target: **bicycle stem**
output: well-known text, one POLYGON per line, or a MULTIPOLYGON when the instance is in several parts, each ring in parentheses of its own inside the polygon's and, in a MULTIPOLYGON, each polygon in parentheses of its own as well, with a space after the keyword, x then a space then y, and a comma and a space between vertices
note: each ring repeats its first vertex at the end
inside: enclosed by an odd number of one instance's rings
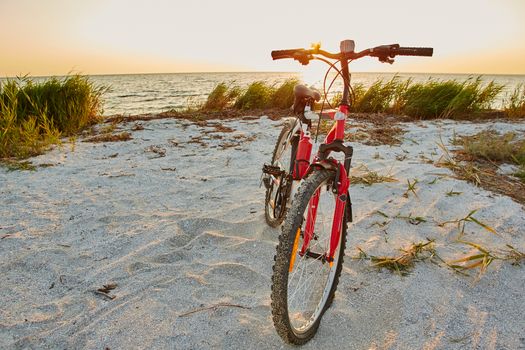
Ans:
POLYGON ((344 105, 348 107, 349 107, 350 103, 350 97, 349 99, 350 92, 349 85, 350 87, 350 82, 349 63, 348 59, 343 55, 341 56, 344 57, 340 60, 342 69, 341 72, 342 73, 344 86, 342 99, 340 105, 344 105))

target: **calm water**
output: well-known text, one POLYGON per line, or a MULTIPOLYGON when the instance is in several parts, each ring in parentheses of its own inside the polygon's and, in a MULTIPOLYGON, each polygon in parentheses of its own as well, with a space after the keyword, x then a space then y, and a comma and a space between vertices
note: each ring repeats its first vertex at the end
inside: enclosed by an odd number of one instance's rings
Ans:
MULTIPOLYGON (((282 82, 288 78, 293 77, 303 80, 299 73, 254 73, 197 73, 157 74, 113 75, 106 75, 90 76, 95 83, 110 87, 110 90, 105 94, 104 115, 123 114, 135 114, 157 112, 173 109, 179 109, 203 102, 216 85, 221 82, 226 82, 243 87, 256 80, 262 80, 272 84, 282 82)), ((481 77, 485 81, 494 81, 506 86, 506 91, 500 94, 499 98, 494 107, 498 107, 508 91, 512 91, 519 83, 525 83, 525 75, 486 75, 481 77)), ((398 75, 402 78, 411 78, 415 81, 423 81, 433 78, 442 80, 455 79, 459 81, 469 79, 473 75, 449 74, 429 74, 403 73, 398 75)), ((378 78, 389 79, 395 75, 391 73, 353 73, 351 82, 369 85, 378 78)), ((333 92, 341 90, 341 83, 336 83, 332 89, 333 92)), ((322 81, 312 82, 318 88, 322 87, 322 81)))

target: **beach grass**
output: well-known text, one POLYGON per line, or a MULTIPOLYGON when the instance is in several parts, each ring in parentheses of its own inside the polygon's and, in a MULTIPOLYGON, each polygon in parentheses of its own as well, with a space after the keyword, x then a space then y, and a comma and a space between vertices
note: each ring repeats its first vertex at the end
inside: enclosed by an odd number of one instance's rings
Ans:
POLYGON ((216 86, 208 96, 207 100, 202 108, 205 110, 215 111, 224 109, 232 106, 236 99, 241 93, 240 88, 226 84, 223 81, 216 86))
MULTIPOLYGON (((378 79, 368 86, 358 83, 354 84, 353 88, 352 111, 358 113, 386 113, 406 116, 417 119, 434 119, 438 118, 459 119, 477 119, 485 112, 494 111, 493 107, 505 86, 492 81, 484 83, 481 76, 470 78, 464 81, 430 79, 424 82, 415 83, 411 78, 403 79, 396 75, 389 80, 378 79)), ((242 110, 283 109, 289 108, 293 103, 293 86, 299 82, 295 79, 288 79, 279 86, 262 81, 256 81, 252 83, 245 89, 223 83, 218 84, 210 94, 202 109, 210 111, 231 108, 242 110)), ((505 101, 503 107, 503 116, 511 118, 518 118, 525 117, 525 85, 520 85, 515 90, 505 101)), ((337 106, 341 98, 341 94, 336 92, 329 101, 331 106, 337 106)))
POLYGON ((293 105, 294 101, 294 87, 300 82, 296 79, 292 78, 285 81, 278 87, 274 91, 271 97, 270 102, 270 107, 284 109, 289 108, 293 105))
POLYGON ((255 81, 249 85, 247 89, 238 97, 234 104, 235 108, 243 110, 247 110, 262 109, 270 106, 270 102, 272 101, 272 97, 276 91, 275 87, 266 83, 262 81, 255 81))
POLYGON ((229 83, 222 82, 216 85, 212 91, 208 96, 206 101, 199 109, 199 111, 219 111, 229 109, 235 109, 244 111, 270 109, 286 109, 292 107, 294 100, 294 96, 293 92, 295 85, 299 83, 298 79, 292 78, 286 80, 280 84, 270 84, 264 81, 253 81, 247 88, 243 89, 236 85, 229 83))
POLYGON ((432 80, 422 83, 407 84, 406 91, 402 92, 398 102, 400 111, 410 116, 424 119, 445 118, 454 119, 460 117, 467 117, 477 112, 490 109, 499 93, 503 90, 504 86, 496 83, 492 81, 483 86, 480 76, 476 78, 460 82, 453 80, 442 81, 432 80))
POLYGON ((506 100, 504 104, 504 111, 507 117, 512 118, 525 118, 525 84, 519 84, 506 100))
POLYGON ((386 82, 381 79, 377 80, 371 85, 366 90, 363 85, 358 85, 354 90, 355 101, 353 104, 354 111, 365 113, 373 113, 384 112, 389 110, 391 103, 394 99, 396 93, 402 85, 402 81, 396 76, 386 82))
POLYGON ((52 144, 60 143, 60 137, 75 134, 87 126, 98 122, 102 113, 102 95, 106 89, 93 83, 86 77, 78 75, 73 75, 63 78, 51 78, 44 81, 38 82, 26 77, 8 80, 0 86, 0 158, 16 158, 21 159, 40 154, 52 144))

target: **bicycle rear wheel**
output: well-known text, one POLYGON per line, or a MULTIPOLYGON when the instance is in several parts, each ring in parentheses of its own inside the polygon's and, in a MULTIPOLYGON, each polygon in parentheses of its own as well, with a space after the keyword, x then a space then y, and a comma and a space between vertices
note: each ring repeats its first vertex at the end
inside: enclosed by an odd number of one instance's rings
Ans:
POLYGON ((292 203, 291 209, 288 214, 280 236, 273 269, 272 284, 272 314, 275 327, 278 333, 285 342, 299 345, 307 342, 314 336, 318 328, 322 317, 327 308, 331 305, 341 272, 346 241, 346 213, 344 215, 339 242, 334 255, 332 264, 326 261, 326 253, 329 249, 331 230, 334 215, 336 198, 331 189, 335 176, 334 172, 326 170, 315 170, 302 184, 292 203), (310 242, 307 250, 301 254, 301 250, 303 246, 306 221, 310 200, 319 194, 313 238, 310 242))
POLYGON ((295 158, 294 152, 298 141, 298 137, 294 137, 293 132, 294 127, 297 120, 285 122, 276 144, 273 153, 271 165, 276 173, 279 168, 280 175, 268 175, 267 182, 267 188, 265 198, 265 218, 268 225, 275 227, 279 226, 284 220, 288 206, 291 186, 292 184, 291 173, 295 158))

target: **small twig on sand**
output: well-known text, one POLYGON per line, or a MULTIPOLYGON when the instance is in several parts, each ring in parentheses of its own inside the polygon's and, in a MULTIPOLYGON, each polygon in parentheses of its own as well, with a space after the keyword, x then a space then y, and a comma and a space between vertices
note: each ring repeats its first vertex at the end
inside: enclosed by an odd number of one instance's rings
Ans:
POLYGON ((116 298, 116 296, 115 295, 111 295, 101 292, 97 290, 93 291, 94 293, 94 294, 103 296, 109 299, 110 300, 112 300, 116 298))
POLYGON ((118 284, 116 283, 109 283, 104 285, 102 286, 104 287, 98 289, 94 291, 95 294, 100 295, 106 297, 111 300, 115 299, 115 297, 117 296, 108 294, 118 286, 118 284))
POLYGON ((115 283, 109 283, 105 285, 104 284, 102 288, 97 289, 97 291, 104 293, 110 293, 111 290, 115 289, 118 285, 115 283))
POLYGON ((177 317, 183 317, 199 312, 210 310, 215 310, 220 307, 232 307, 244 309, 250 309, 252 308, 236 304, 226 303, 220 303, 206 307, 198 308, 181 314, 177 317))

